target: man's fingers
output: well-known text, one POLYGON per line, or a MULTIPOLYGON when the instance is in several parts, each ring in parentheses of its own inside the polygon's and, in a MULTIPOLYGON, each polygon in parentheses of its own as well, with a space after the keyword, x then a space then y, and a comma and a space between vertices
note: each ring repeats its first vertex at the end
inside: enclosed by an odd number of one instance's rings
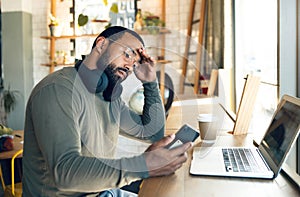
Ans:
MULTIPOLYGON (((152 176, 158 176, 170 174, 174 172, 182 166, 182 164, 186 162, 188 157, 187 156, 187 150, 192 147, 192 143, 190 142, 182 145, 173 149, 159 148, 154 151, 149 152, 145 153, 146 159, 146 163, 149 171, 149 175, 152 176)), ((173 140, 174 136, 168 136, 161 140, 158 144, 162 145, 164 141, 165 143, 169 141, 169 142, 173 140)))
POLYGON ((160 140, 161 141, 156 142, 147 148, 146 152, 148 152, 156 149, 162 147, 166 146, 168 144, 174 140, 175 136, 175 134, 170 134, 172 135, 167 136, 160 140))
POLYGON ((175 158, 174 159, 173 161, 168 164, 168 165, 172 171, 175 171, 180 168, 183 164, 184 163, 187 161, 187 154, 185 153, 175 158))
POLYGON ((186 143, 182 145, 172 149, 171 148, 172 154, 176 155, 180 155, 184 153, 189 149, 191 148, 193 144, 191 143, 193 142, 190 142, 186 143))
POLYGON ((147 53, 145 49, 144 48, 140 48, 139 50, 138 48, 138 52, 140 56, 139 64, 148 63, 152 65, 152 67, 155 61, 155 59, 148 54, 147 53))
POLYGON ((172 135, 169 135, 160 140, 161 141, 156 142, 156 145, 160 147, 165 146, 173 141, 175 137, 175 134, 170 134, 172 135))

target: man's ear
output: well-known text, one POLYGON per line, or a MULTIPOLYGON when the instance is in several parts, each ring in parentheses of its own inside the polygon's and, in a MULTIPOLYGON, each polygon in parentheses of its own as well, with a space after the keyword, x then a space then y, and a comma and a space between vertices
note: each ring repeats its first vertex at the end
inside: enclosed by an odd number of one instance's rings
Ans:
POLYGON ((105 37, 101 36, 97 38, 96 43, 96 47, 95 47, 96 49, 99 53, 100 55, 103 49, 104 50, 106 47, 108 42, 105 37))

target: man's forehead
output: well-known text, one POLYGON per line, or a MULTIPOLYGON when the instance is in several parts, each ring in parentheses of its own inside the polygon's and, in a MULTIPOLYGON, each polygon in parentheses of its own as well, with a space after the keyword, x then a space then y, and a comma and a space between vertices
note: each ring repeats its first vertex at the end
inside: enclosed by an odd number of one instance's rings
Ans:
POLYGON ((131 34, 127 32, 116 41, 117 42, 120 44, 125 45, 123 46, 128 47, 134 49, 138 49, 142 47, 143 47, 142 43, 140 42, 138 38, 137 38, 131 34))

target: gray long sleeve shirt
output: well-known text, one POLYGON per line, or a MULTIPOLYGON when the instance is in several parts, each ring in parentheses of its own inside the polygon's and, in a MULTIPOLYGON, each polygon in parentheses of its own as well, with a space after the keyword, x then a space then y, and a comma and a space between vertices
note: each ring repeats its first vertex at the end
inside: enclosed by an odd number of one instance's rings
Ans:
POLYGON ((165 117, 163 106, 160 97, 157 82, 143 83, 144 88, 145 102, 142 115, 134 114, 120 98, 109 103, 103 99, 102 93, 95 94, 89 93, 74 68, 65 68, 48 76, 35 87, 27 103, 24 136, 23 171, 23 196, 79 196, 89 193, 94 193, 112 188, 118 188, 128 184, 133 181, 149 177, 148 171, 143 154, 129 158, 114 159, 118 136, 120 131, 137 138, 146 140, 155 141, 163 137, 164 133, 165 117))

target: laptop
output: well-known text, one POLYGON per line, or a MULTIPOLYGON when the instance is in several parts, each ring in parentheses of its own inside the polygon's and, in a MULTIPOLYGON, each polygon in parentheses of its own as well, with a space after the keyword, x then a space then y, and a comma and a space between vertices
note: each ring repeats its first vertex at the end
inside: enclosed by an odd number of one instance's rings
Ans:
POLYGON ((194 147, 193 156, 190 168, 190 174, 195 175, 213 176, 232 177, 239 177, 271 179, 275 178, 278 174, 291 148, 299 135, 300 123, 300 99, 286 95, 284 95, 281 100, 272 118, 272 120, 263 138, 258 147, 216 147, 194 147))

